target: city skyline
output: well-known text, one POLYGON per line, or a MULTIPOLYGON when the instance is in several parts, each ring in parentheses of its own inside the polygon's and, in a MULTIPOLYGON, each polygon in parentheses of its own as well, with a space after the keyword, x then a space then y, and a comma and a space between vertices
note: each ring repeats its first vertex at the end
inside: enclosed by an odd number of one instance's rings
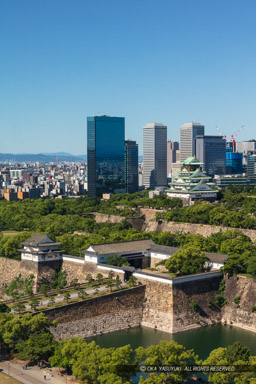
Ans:
POLYGON ((167 138, 178 142, 180 125, 190 121, 200 121, 205 127, 207 135, 216 135, 216 125, 229 137, 244 124, 245 128, 239 135, 238 141, 253 139, 254 133, 254 91, 256 79, 255 70, 256 56, 253 50, 256 28, 254 20, 256 5, 254 1, 238 2, 228 0, 224 3, 218 0, 212 3, 201 0, 192 3, 187 0, 179 3, 164 0, 160 3, 150 0, 119 2, 115 0, 91 2, 78 0, 75 4, 68 0, 51 2, 26 0, 22 2, 14 0, 0 3, 1 82, 0 97, 0 126, 5 135, 0 146, 0 153, 32 153, 65 151, 77 155, 86 153, 86 117, 96 115, 124 116, 126 120, 126 139, 136 140, 142 154, 142 127, 149 122, 161 121, 168 127, 167 138), (154 24, 157 19, 157 27, 145 27, 154 24))

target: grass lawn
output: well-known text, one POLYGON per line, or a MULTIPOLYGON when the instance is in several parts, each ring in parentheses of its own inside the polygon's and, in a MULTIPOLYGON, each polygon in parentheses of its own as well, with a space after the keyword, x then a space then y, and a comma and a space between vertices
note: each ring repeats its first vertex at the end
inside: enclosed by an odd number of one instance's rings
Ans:
POLYGON ((4 373, 0 372, 0 383, 3 384, 21 384, 21 382, 9 376, 4 373))

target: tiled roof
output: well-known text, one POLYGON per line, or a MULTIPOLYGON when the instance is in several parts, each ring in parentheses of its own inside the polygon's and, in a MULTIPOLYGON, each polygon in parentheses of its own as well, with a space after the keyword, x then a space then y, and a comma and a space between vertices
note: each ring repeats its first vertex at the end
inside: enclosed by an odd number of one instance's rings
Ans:
MULTIPOLYGON (((153 241, 149 239, 150 240, 139 240, 135 241, 119 242, 114 243, 98 244, 91 244, 90 247, 92 247, 97 255, 124 252, 141 251, 146 249, 150 249, 151 247, 154 243, 153 241)), ((88 250, 84 250, 82 252, 84 253, 88 250)))
POLYGON ((22 243, 23 245, 30 246, 34 247, 37 246, 45 244, 54 244, 54 241, 50 239, 47 235, 37 234, 33 234, 30 238, 23 242, 22 243))
POLYGON ((205 252, 203 251, 207 257, 211 262, 215 262, 219 263, 220 262, 224 262, 228 259, 228 255, 223 254, 213 253, 205 252))
POLYGON ((161 245, 155 244, 150 247, 150 250, 154 252, 158 252, 163 254, 170 255, 174 254, 176 252, 182 248, 180 248, 174 247, 161 245))

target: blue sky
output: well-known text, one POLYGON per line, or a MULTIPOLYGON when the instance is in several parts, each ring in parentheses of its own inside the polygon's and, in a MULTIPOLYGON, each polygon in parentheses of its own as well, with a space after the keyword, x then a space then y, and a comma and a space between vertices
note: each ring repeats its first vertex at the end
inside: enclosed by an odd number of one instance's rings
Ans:
POLYGON ((137 139, 142 153, 142 126, 149 122, 162 122, 168 126, 168 138, 179 141, 179 128, 184 122, 197 121, 205 125, 207 134, 217 134, 216 125, 229 136, 243 124, 245 128, 238 137, 238 141, 256 138, 255 122, 256 62, 256 25, 255 21, 256 1, 218 0, 37 0, 0 0, 0 127, 1 131, 0 152, 29 153, 66 151, 76 154, 86 154, 86 117, 99 113, 114 116, 124 116, 126 120, 126 139, 137 139))

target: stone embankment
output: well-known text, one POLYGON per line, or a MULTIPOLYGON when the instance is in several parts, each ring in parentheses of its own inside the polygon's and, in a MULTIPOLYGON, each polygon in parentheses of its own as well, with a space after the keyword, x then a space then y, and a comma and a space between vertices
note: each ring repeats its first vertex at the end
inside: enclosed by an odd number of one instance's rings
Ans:
POLYGON ((235 326, 252 331, 256 332, 256 280, 254 279, 243 276, 234 276, 230 277, 226 276, 225 279, 225 290, 224 295, 228 303, 222 309, 222 315, 221 319, 222 323, 231 325, 235 326), (235 298, 236 304, 234 301, 235 298))
POLYGON ((208 237, 216 233, 223 232, 227 230, 231 230, 238 229, 244 233, 247 236, 254 242, 256 241, 256 230, 245 229, 225 227, 221 226, 215 226, 199 224, 183 223, 172 222, 164 223, 159 224, 155 222, 146 223, 144 228, 145 232, 149 232, 153 231, 162 232, 166 231, 172 233, 188 233, 201 235, 205 237, 208 237))
POLYGON ((145 293, 145 286, 139 286, 111 293, 107 295, 101 296, 87 300, 44 311, 50 321, 57 320, 57 326, 51 329, 56 339, 59 340, 71 337, 88 337, 100 334, 107 333, 119 330, 126 329, 140 325, 142 320, 143 306, 143 300, 145 293))
POLYGON ((98 213, 95 213, 94 216, 95 221, 98 223, 111 223, 113 224, 120 223, 124 220, 128 221, 136 230, 140 231, 143 229, 144 223, 144 217, 138 217, 126 218, 122 216, 111 215, 98 213))
POLYGON ((198 327, 217 323, 221 321, 220 309, 214 303, 215 295, 219 293, 218 289, 222 276, 220 272, 211 272, 202 274, 180 277, 171 279, 149 274, 135 273, 136 277, 146 286, 144 307, 143 312, 142 325, 168 332, 174 333, 198 327), (196 307, 191 306, 193 301, 196 307))
POLYGON ((6 282, 8 284, 15 278, 20 274, 21 274, 22 278, 27 278, 32 272, 33 271, 29 271, 21 266, 21 262, 17 260, 9 259, 1 257, 0 260, 0 295, 4 297, 4 291, 3 286, 6 282))
MULTIPOLYGON (((239 229, 254 242, 256 241, 256 230, 239 228, 234 228, 202 224, 182 223, 174 222, 170 221, 170 222, 159 223, 155 221, 156 213, 160 213, 165 211, 155 209, 141 208, 143 218, 132 218, 127 219, 133 226, 136 230, 142 230, 146 232, 150 232, 154 231, 158 232, 162 232, 166 231, 172 233, 188 233, 201 235, 205 237, 208 237, 216 233, 223 232, 227 230, 239 229)), ((95 213, 95 218, 96 222, 120 223, 125 218, 119 216, 111 215, 107 215, 95 213)))

